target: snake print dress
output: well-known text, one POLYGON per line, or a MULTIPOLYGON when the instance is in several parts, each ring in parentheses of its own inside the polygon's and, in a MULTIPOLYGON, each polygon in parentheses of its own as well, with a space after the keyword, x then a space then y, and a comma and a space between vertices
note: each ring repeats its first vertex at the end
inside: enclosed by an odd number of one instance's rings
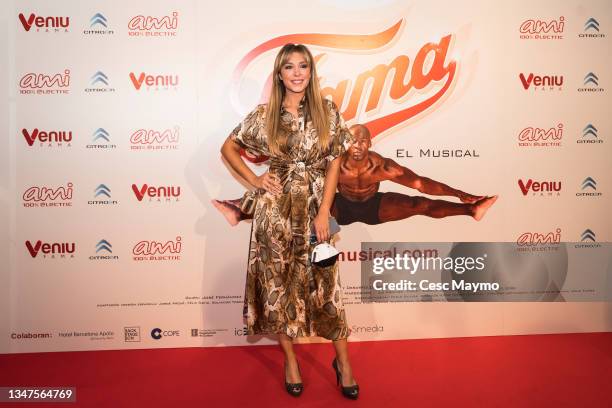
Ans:
POLYGON ((256 197, 249 247, 244 306, 244 312, 249 334, 286 334, 291 337, 318 336, 333 340, 346 338, 350 333, 343 304, 338 264, 327 267, 320 267, 310 263, 311 246, 309 242, 312 221, 316 215, 322 199, 326 169, 329 162, 346 151, 352 142, 352 138, 335 104, 326 99, 330 123, 330 146, 325 152, 317 147, 318 138, 316 130, 307 116, 303 98, 298 109, 298 118, 282 107, 281 114, 281 128, 287 133, 287 146, 283 153, 273 154, 268 147, 265 126, 266 104, 258 105, 228 136, 253 156, 269 156, 269 171, 279 176, 283 190, 278 196, 264 191, 256 197))

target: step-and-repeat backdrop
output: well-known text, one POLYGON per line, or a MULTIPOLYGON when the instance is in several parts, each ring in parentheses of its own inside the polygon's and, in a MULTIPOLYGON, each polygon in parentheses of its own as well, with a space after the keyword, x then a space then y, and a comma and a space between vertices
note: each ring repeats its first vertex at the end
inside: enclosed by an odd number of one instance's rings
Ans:
MULTIPOLYGON (((483 217, 407 215, 416 195, 432 197, 399 177, 381 177, 376 200, 366 203, 367 212, 352 212, 350 202, 341 209, 356 221, 342 226, 337 246, 341 252, 340 269, 352 340, 369 340, 596 331, 611 331, 609 251, 602 253, 611 237, 611 67, 612 3, 608 1, 370 1, 320 0, 308 2, 220 1, 132 1, 128 2, 20 1, 2 7, 3 90, 2 216, 1 324, 0 353, 42 351, 270 344, 274 339, 246 337, 242 309, 251 220, 242 220, 235 203, 249 187, 232 175, 218 152, 225 138, 255 105, 265 101, 274 57, 283 43, 304 43, 313 51, 324 94, 335 101, 348 125, 365 124, 372 134, 369 156, 472 195, 499 196, 483 217), (594 279, 579 280, 593 268, 568 262, 566 249, 558 250, 564 269, 516 266, 505 277, 530 275, 531 297, 491 297, 486 302, 424 296, 411 299, 370 301, 362 296, 369 289, 361 271, 361 261, 373 259, 366 243, 403 243, 510 242, 534 251, 552 244, 569 247, 582 258, 602 258, 594 279)), ((252 158, 251 167, 260 174, 267 166, 252 158)), ((461 195, 439 198, 461 204, 461 195)), ((444 215, 455 205, 442 203, 444 215)), ((351 180, 362 187, 372 180, 351 180)))

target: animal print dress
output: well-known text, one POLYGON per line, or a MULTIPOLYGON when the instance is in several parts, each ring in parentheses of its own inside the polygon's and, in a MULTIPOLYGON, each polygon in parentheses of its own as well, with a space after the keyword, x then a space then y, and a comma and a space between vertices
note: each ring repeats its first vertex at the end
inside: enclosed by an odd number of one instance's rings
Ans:
POLYGON ((347 338, 350 332, 347 322, 343 305, 338 263, 329 267, 319 267, 309 262, 312 249, 309 241, 312 222, 318 211, 323 195, 324 179, 328 163, 346 151, 353 140, 335 104, 328 100, 324 100, 328 107, 330 124, 330 147, 324 152, 317 147, 318 137, 311 120, 305 116, 304 98, 298 109, 298 118, 282 107, 281 116, 281 127, 287 134, 287 149, 281 154, 272 154, 268 147, 265 125, 266 104, 259 105, 233 130, 229 137, 251 154, 258 156, 264 155, 270 157, 269 171, 278 175, 283 188, 282 194, 276 195, 266 192, 259 193, 255 206, 250 239, 244 305, 244 312, 249 334, 286 334, 291 337, 318 336, 333 340, 347 338))

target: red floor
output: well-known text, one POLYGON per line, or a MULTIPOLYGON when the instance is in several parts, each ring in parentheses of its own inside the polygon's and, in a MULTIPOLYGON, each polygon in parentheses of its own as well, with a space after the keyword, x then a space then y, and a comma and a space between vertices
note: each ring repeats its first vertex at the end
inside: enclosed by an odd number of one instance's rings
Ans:
POLYGON ((77 404, 16 404, 0 403, 0 407, 16 406, 119 407, 223 407, 298 406, 331 407, 342 406, 385 407, 612 407, 612 333, 488 337, 350 343, 350 349, 355 376, 361 387, 361 395, 358 401, 344 400, 335 386, 335 379, 330 364, 333 357, 332 345, 327 344, 297 345, 305 391, 298 400, 286 394, 283 387, 281 353, 277 347, 271 346, 137 350, 0 355, 0 386, 50 386, 71 385, 77 387, 77 404))

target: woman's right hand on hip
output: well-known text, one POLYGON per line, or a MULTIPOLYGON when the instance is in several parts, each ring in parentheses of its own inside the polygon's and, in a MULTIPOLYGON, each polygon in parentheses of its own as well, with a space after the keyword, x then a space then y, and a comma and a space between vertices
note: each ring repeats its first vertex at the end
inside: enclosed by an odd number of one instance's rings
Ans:
POLYGON ((265 173, 257 177, 254 184, 255 188, 261 188, 273 194, 278 194, 282 193, 282 187, 279 180, 278 176, 267 171, 265 173))

